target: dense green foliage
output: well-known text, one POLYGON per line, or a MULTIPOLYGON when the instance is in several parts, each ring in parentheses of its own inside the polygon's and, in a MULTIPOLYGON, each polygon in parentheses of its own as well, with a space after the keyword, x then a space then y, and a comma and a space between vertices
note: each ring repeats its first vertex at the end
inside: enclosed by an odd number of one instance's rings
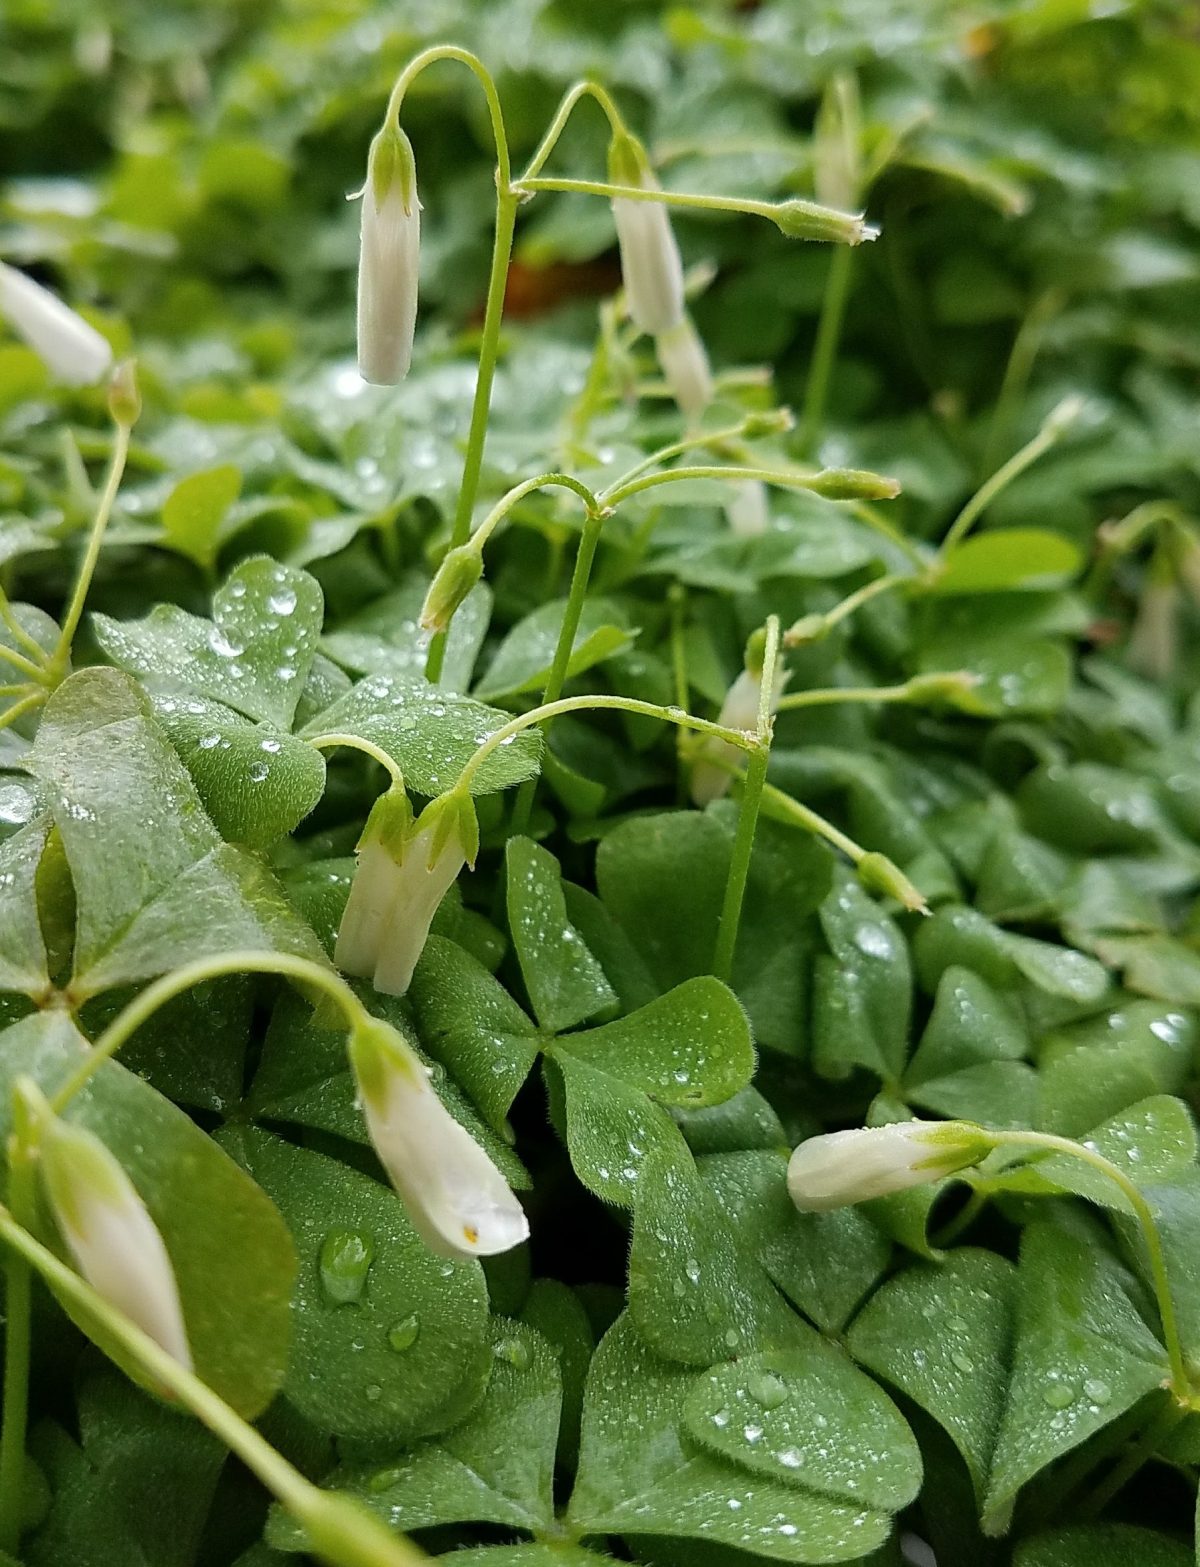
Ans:
MULTIPOLYGON (((197 1375, 296 1467, 462 1567, 594 1567, 606 1554, 656 1567, 862 1562, 1025 1567, 1192 1564, 1200 1433, 1200 1179, 1194 1116, 1200 999, 1200 445, 1200 40, 1177 4, 1012 0, 611 0, 171 0, 7 1, 0 43, 0 255, 46 281, 136 361, 144 405, 67 667, 53 658, 115 442, 102 388, 68 389, 0 322, 0 1108, 7 1207, 58 1257, 70 1256, 21 1156, 23 1077, 118 1156, 167 1244, 197 1375), (363 384, 353 362, 357 191, 393 79, 420 48, 453 39, 494 72, 518 169, 577 77, 604 82, 673 190, 864 209, 881 237, 855 249, 796 241, 753 213, 673 212, 717 392, 701 426, 723 437, 653 461, 774 470, 765 532, 739 533, 711 476, 636 490, 591 534, 577 494, 547 487, 521 498, 498 528, 430 684, 419 612, 451 537, 471 414, 497 188, 485 98, 460 64, 432 65, 404 100, 423 207, 420 322, 412 373, 391 390, 363 384), (714 720, 767 622, 789 676, 773 733, 733 758, 724 796, 694 809, 688 775, 707 742, 644 711, 579 707, 492 749, 470 778, 480 854, 442 903, 406 995, 351 990, 417 1050, 443 1103, 523 1198, 531 1241, 487 1261, 433 1256, 382 1175, 356 1095, 331 957, 368 813, 398 769, 416 807, 447 791, 499 726, 538 705, 561 652, 567 697, 618 697, 714 720), (821 1214, 796 1211, 784 1180, 791 1147, 820 1132, 921 1116, 1076 1139, 1110 1166, 1006 1145, 949 1179, 821 1214), (81 1054, 147 985, 196 969, 84 1084, 81 1054), (847 483, 888 499, 832 499, 803 484, 818 467, 847 483)), ((118 1333, 36 1259, 31 1368, 14 1349, 27 1264, 8 1263, 5 1428, 29 1380, 29 1463, 0 1473, 0 1560, 40 1567, 281 1567, 319 1539, 163 1389, 118 1333)), ((522 479, 566 472, 598 495, 686 432, 649 342, 624 318, 609 202, 545 191, 521 206, 475 520, 522 479)), ((544 172, 603 181, 609 128, 581 102, 544 172)))

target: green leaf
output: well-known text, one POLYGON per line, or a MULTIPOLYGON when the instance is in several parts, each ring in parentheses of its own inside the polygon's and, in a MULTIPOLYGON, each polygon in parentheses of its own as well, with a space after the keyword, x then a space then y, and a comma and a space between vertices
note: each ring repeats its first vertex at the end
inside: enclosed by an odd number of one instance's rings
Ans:
POLYGON ((627 1017, 558 1041, 555 1055, 565 1053, 639 1089, 662 1104, 690 1108, 721 1103, 748 1085, 756 1063, 749 1026, 741 1004, 725 984, 709 976, 686 981, 627 1017))
POLYGON ((221 842, 175 752, 147 712, 145 700, 129 678, 113 670, 89 669, 70 677, 48 703, 33 752, 33 767, 53 792, 51 808, 74 880, 78 911, 73 986, 80 996, 147 978, 191 959, 237 949, 287 951, 324 963, 324 956, 310 930, 298 919, 266 868, 249 853, 221 842))
POLYGON ((1189 1547, 1146 1528, 1118 1523, 1086 1525, 1050 1531, 1019 1543, 1014 1559, 1014 1567, 1135 1567, 1195 1567, 1195 1557, 1189 1547))
POLYGON ((285 1393, 298 1410, 322 1429, 343 1436, 404 1443, 437 1432, 460 1413, 455 1401, 486 1351, 487 1294, 481 1268, 474 1262, 448 1262, 431 1254, 415 1233, 395 1192, 344 1165, 250 1127, 225 1132, 222 1138, 277 1203, 292 1234, 300 1261, 292 1302, 293 1342, 285 1393))
POLYGON ((143 1394, 113 1370, 93 1368, 78 1390, 79 1446, 58 1428, 46 1426, 34 1433, 32 1445, 54 1492, 49 1517, 22 1549, 28 1567, 61 1567, 68 1562, 86 1567, 192 1567, 226 1453, 221 1443, 193 1418, 143 1394))
POLYGON ((719 1104, 697 1109, 675 1109, 673 1114, 694 1156, 766 1149, 778 1151, 786 1147, 788 1138, 781 1120, 768 1099, 754 1087, 746 1087, 719 1104))
POLYGON ((586 1375, 595 1346, 595 1335, 586 1311, 577 1294, 566 1285, 556 1280, 545 1278, 534 1280, 521 1310, 521 1320, 537 1330, 549 1343, 557 1360, 562 1384, 562 1411, 557 1444, 557 1462, 573 1472, 577 1462, 580 1425, 586 1375))
MULTIPOLYGON (((547 1060, 561 1083, 565 1140, 575 1174, 588 1189, 606 1201, 631 1207, 646 1158, 657 1151, 672 1162, 689 1159, 683 1138, 666 1110, 620 1079, 577 1059, 562 1041, 546 1049, 547 1060)), ((552 1075, 547 1074, 552 1093, 556 1085, 552 1075)))
POLYGON ((896 925, 850 875, 842 873, 818 914, 836 965, 822 965, 819 998, 814 1008, 815 1055, 819 1064, 830 1066, 865 1065, 888 1081, 897 1079, 907 1050, 913 976, 907 947, 896 925), (821 1015, 830 1008, 839 1020, 839 1028, 821 1015))
POLYGON ((323 613, 323 595, 317 582, 306 573, 259 555, 240 564, 213 597, 213 621, 202 620, 171 604, 160 604, 142 621, 119 622, 98 614, 94 619, 97 640, 111 661, 161 690, 183 689, 220 702, 253 720, 267 722, 288 731, 315 656, 323 613))
MULTIPOLYGON (((509 720, 510 715, 424 682, 379 675, 366 678, 306 725, 301 737, 312 737, 325 733, 349 733, 370 741, 386 752, 402 770, 407 787, 416 793, 432 797, 455 786, 461 771, 483 741, 509 720)), ((491 753, 471 780, 471 793, 482 794, 508 788, 536 775, 541 748, 541 734, 533 729, 521 732, 491 753)))
MULTIPOLYGON (((325 633, 321 648, 336 663, 358 675, 377 674, 404 680, 423 681, 428 653, 428 637, 419 628, 419 617, 430 580, 424 573, 408 573, 397 588, 372 601, 340 623, 335 631, 325 633)), ((439 686, 447 690, 465 691, 486 632, 492 605, 492 593, 484 582, 470 591, 455 615, 448 634, 439 686)))
POLYGON ((1021 713, 1051 716, 1065 703, 1071 684, 1071 657, 1065 645, 1058 640, 999 637, 964 641, 949 633, 923 641, 917 657, 918 672, 929 673, 950 669, 965 670, 977 676, 977 685, 956 700, 963 711, 983 716, 1000 717, 1021 713))
MULTIPOLYGON (((508 698, 541 688, 545 683, 556 651, 566 607, 566 600, 558 600, 541 605, 511 628, 475 689, 476 696, 489 700, 508 698)), ((568 680, 631 646, 635 635, 627 627, 625 609, 613 600, 591 596, 584 601, 567 671, 568 680)))
POLYGON ((986 1506, 987 1517, 999 1520, 1020 1488, 1047 1465, 1114 1421, 1170 1376, 1165 1354, 1132 1303, 1133 1280, 1097 1243, 1090 1228, 1079 1233, 1036 1222, 1027 1226, 1022 1236, 1016 1310, 1017 1326, 1012 1373, 992 1466, 986 1506))
POLYGON ((684 1404, 695 1381, 695 1373, 658 1357, 641 1342, 629 1317, 622 1317, 608 1332, 594 1356, 586 1390, 579 1470, 567 1518, 583 1532, 698 1537, 758 1555, 803 1564, 845 1561, 875 1549, 890 1531, 886 1513, 856 1507, 750 1472, 693 1447, 682 1427, 684 1404))
POLYGON ((787 1153, 751 1151, 707 1156, 697 1166, 738 1234, 779 1289, 826 1333, 838 1334, 866 1294, 885 1272, 893 1250, 888 1240, 855 1206, 812 1214, 798 1212, 786 1192, 787 1153))
POLYGON ((543 1028, 555 1033, 571 1029, 618 1000, 599 963, 567 917, 559 861, 527 837, 509 838, 505 850, 508 921, 518 961, 535 1016, 543 1028))
POLYGON ((969 968, 994 987, 1007 989, 1025 980, 1048 995, 1079 1003, 1100 1002, 1110 985, 1104 965, 1072 949, 1004 931, 976 911, 963 905, 941 907, 917 927, 912 948, 918 976, 925 991, 934 992, 944 971, 952 965, 969 968))
POLYGON ((553 1528, 552 1480, 562 1397, 561 1377, 554 1352, 543 1336, 527 1324, 496 1317, 490 1324, 488 1350, 493 1363, 485 1395, 475 1411, 445 1435, 421 1445, 392 1464, 335 1472, 334 1485, 356 1492, 394 1527, 405 1531, 453 1522, 487 1522, 538 1533, 553 1528))
POLYGON ((942 1264, 915 1263, 878 1289, 852 1324, 846 1342, 853 1357, 909 1397, 935 1419, 951 1437, 969 1469, 978 1498, 982 1498, 1005 1405, 1016 1286, 1016 1268, 997 1253, 966 1247, 951 1252, 942 1264))
POLYGON ((35 880, 47 837, 48 823, 44 818, 32 822, 0 843, 0 990, 18 991, 34 997, 41 994, 48 985, 47 954, 39 920, 35 891, 35 880))
POLYGON ((995 529, 970 537, 944 555, 941 568, 924 590, 934 594, 978 593, 1012 590, 1042 590, 1063 585, 1082 565, 1078 548, 1061 534, 1030 528, 995 529))
MULTIPOLYGON (((288 1303, 295 1271, 295 1256, 285 1226, 267 1195, 196 1125, 146 1083, 113 1061, 103 1065, 66 1111, 67 1119, 95 1133, 124 1166, 163 1236, 179 1286, 184 1319, 197 1374, 242 1414, 253 1418, 265 1408, 284 1379, 290 1327, 288 1303)), ((49 1098, 76 1068, 85 1043, 63 1012, 38 1013, 5 1031, 0 1056, 0 1134, 8 1134, 12 1085, 20 1074, 31 1075, 49 1098)))
POLYGON ((853 1503, 895 1512, 913 1500, 921 1488, 921 1455, 911 1431, 891 1400, 838 1349, 812 1330, 788 1350, 751 1355, 707 1371, 695 1380, 684 1405, 684 1429, 698 1444, 740 1466, 784 1484, 795 1484, 853 1503))
POLYGON ((755 1258, 749 1240, 733 1224, 688 1157, 681 1161, 657 1152, 648 1157, 636 1195, 628 1290, 630 1317, 644 1341, 658 1354, 693 1365, 703 1366, 763 1349, 791 1346, 804 1330, 755 1258))
POLYGON ((1028 1053, 1029 1039, 1019 1011, 1009 998, 971 969, 952 965, 943 971, 937 985, 934 1005, 906 1073, 905 1081, 910 1087, 945 1077, 972 1066, 1000 1061, 1016 1061, 1028 1053))
POLYGON ((541 1044, 536 1029, 510 995, 480 963, 452 941, 431 934, 419 960, 408 995, 413 1008, 419 1038, 433 1056, 450 1070, 489 1124, 499 1133, 505 1132, 507 1113, 537 1058, 541 1044))
POLYGON ((253 724, 223 704, 201 697, 180 698, 160 695, 151 698, 154 714, 190 775, 204 808, 224 839, 264 850, 293 831, 319 802, 325 789, 325 764, 323 756, 311 746, 276 728, 253 724))
POLYGON ((167 543, 205 569, 212 569, 220 546, 222 528, 230 509, 241 493, 242 471, 233 465, 224 465, 190 474, 177 483, 163 504, 162 521, 167 543))
POLYGON ((1040 1043, 1038 1128, 1075 1138, 1141 1100, 1159 1093, 1179 1093, 1187 1081, 1199 1033, 1194 1018, 1161 1003, 1133 1000, 1117 1009, 1059 1030, 1040 1043))
MULTIPOLYGON (((1183 1100, 1162 1095, 1143 1100, 1090 1131, 1083 1140, 1088 1148, 1101 1155, 1140 1186, 1171 1181, 1193 1167, 1197 1152, 1197 1133, 1191 1114, 1183 1100)), ((1102 1206, 1132 1213, 1128 1199, 1110 1177, 1080 1160, 1067 1155, 1053 1155, 1026 1167, 1016 1175, 1018 1189, 1035 1191, 1053 1189, 1074 1193, 1102 1206)))

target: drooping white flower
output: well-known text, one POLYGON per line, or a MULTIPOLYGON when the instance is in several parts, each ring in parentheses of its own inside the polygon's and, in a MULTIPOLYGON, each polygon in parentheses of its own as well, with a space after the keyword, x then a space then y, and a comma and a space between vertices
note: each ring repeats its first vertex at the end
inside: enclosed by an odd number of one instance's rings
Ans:
POLYGON ((371 978, 377 990, 398 996, 406 992, 441 901, 466 864, 474 862, 478 844, 478 826, 469 797, 452 794, 433 801, 414 824, 404 790, 393 790, 377 800, 358 846, 358 863, 335 947, 335 962, 345 973, 371 978))
POLYGON ((1136 615, 1130 634, 1127 651, 1130 666, 1145 677, 1159 682, 1169 680, 1177 666, 1181 604, 1181 591, 1174 575, 1160 575, 1156 570, 1156 563, 1151 563, 1147 580, 1140 591, 1136 615))
POLYGON ((40 1120, 39 1153, 46 1192, 57 1224, 80 1273, 107 1303, 131 1320, 183 1367, 191 1370, 192 1360, 174 1271, 162 1237, 132 1181, 109 1149, 93 1133, 53 1116, 46 1106, 40 1120))
POLYGON ((392 385, 404 378, 410 366, 417 309, 420 236, 420 210, 411 144, 399 127, 383 127, 371 144, 366 182, 361 193, 361 222, 357 304, 358 369, 365 382, 392 385))
MULTIPOLYGON (((710 735, 697 748, 689 779, 692 801, 701 808, 728 793, 734 776, 730 769, 739 763, 744 753, 731 742, 710 735)), ((762 675, 744 668, 727 692, 718 720, 724 727, 744 730, 753 735, 757 730, 762 675)), ((790 674, 781 665, 777 665, 771 698, 771 713, 776 710, 790 674)))
POLYGON ((663 374, 680 409, 690 424, 696 422, 712 400, 715 388, 706 350, 689 317, 685 316, 677 325, 655 338, 655 349, 663 374))
MULTIPOLYGON (((666 206, 662 202, 614 196, 611 204, 617 231, 623 278, 630 317, 644 333, 659 335, 678 325, 684 314, 684 283, 682 262, 666 206)), ((642 145, 628 133, 614 136, 609 148, 609 170, 612 183, 647 190, 660 189, 642 145)))
POLYGON ((730 485, 728 497, 725 508, 733 533, 739 537, 753 537, 762 535, 769 528, 769 512, 767 486, 759 479, 744 479, 730 485))
POLYGON ((527 1238, 530 1229, 521 1205, 488 1155, 447 1111, 431 1085, 424 1065, 395 1029, 381 1020, 367 1019, 356 1026, 350 1038, 349 1053, 369 1134, 374 1146, 417 1231, 430 1248, 441 1255, 464 1258, 487 1256, 507 1251, 527 1238))
POLYGON ((800 1144, 790 1158, 787 1179, 789 1194, 795 1206, 802 1212, 824 1211, 861 1202, 936 1181, 982 1158, 992 1147, 984 1130, 969 1123, 912 1120, 815 1136, 800 1144))
POLYGON ((111 346, 99 332, 51 292, 15 268, 0 261, 0 314, 42 359, 56 379, 68 385, 89 385, 98 382, 110 367, 113 357, 111 346))

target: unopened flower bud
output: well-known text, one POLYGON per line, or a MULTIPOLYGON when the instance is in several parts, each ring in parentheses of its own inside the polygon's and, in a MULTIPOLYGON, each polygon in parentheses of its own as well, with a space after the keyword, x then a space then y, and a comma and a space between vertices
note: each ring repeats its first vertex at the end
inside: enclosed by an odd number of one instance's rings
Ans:
MULTIPOLYGON (((681 323, 684 313, 684 283, 682 263, 666 206, 662 202, 613 197, 612 208, 617 231, 623 277, 630 317, 642 331, 654 336, 665 332, 681 323)), ((626 132, 613 137, 609 151, 609 170, 612 183, 648 190, 659 188, 641 144, 626 132)))
POLYGON ((104 1301, 130 1320, 184 1368, 191 1370, 192 1362, 176 1279, 162 1236, 128 1175, 106 1145, 90 1131, 56 1117, 31 1080, 22 1080, 18 1089, 26 1104, 29 1120, 37 1129, 37 1151, 51 1211, 80 1273, 104 1301))
POLYGON ((465 1258, 492 1255, 509 1250, 528 1237, 528 1225, 524 1211, 490 1158, 441 1103, 419 1058, 394 1028, 379 1019, 364 1018, 352 1030, 349 1053, 370 1138, 418 1233, 430 1248, 442 1255, 465 1258))
POLYGON ((377 990, 397 996, 406 993, 438 907, 465 864, 473 863, 478 849, 478 824, 469 795, 454 793, 437 798, 414 823, 404 790, 392 790, 375 803, 358 847, 358 864, 335 946, 335 962, 345 973, 371 978, 377 990))
POLYGON ((478 547, 469 542, 448 551, 431 582, 420 613, 419 627, 426 632, 441 633, 446 631, 455 613, 482 576, 483 568, 482 552, 478 547))
POLYGON ((102 378, 112 363, 112 349, 104 337, 51 292, 15 268, 0 261, 0 314, 42 359, 55 379, 68 385, 92 385, 102 378))
POLYGON ((810 240, 840 243, 854 246, 878 237, 879 229, 865 223, 862 215, 842 212, 804 199, 795 198, 775 204, 771 214, 778 227, 788 237, 810 240))
POLYGON ((836 209, 849 209, 859 203, 862 184, 861 157, 861 110, 856 78, 847 73, 837 73, 828 82, 819 107, 814 128, 814 183, 818 201, 836 209))
POLYGON ((865 470, 832 468, 819 471, 806 485, 812 492, 832 500, 878 500, 895 498, 900 492, 901 485, 896 479, 865 470))
MULTIPOLYGON (((702 808, 727 793, 732 783, 733 771, 743 752, 733 743, 714 736, 705 738, 692 765, 689 783, 693 803, 702 808)), ((751 735, 757 732, 763 668, 760 661, 757 674, 745 668, 730 687, 723 704, 718 721, 724 727, 744 730, 751 735)), ((777 664, 770 705, 771 713, 776 710, 788 678, 788 672, 777 664)))
POLYGON ((984 1130, 967 1122, 932 1122, 912 1120, 816 1136, 800 1144, 790 1158, 787 1179, 789 1196, 801 1212, 826 1211, 899 1192, 915 1186, 935 1182, 983 1158, 992 1146, 984 1130))
POLYGON ((655 348, 663 374, 681 411, 689 422, 695 422, 714 397, 714 385, 706 351, 690 319, 686 316, 677 326, 655 338, 655 348))
POLYGON ((915 676, 906 682, 907 700, 915 704, 938 702, 960 704, 974 692, 980 684, 980 676, 974 672, 966 670, 932 672, 915 676))
POLYGON ((909 879, 889 857, 877 852, 869 852, 862 857, 855 867, 859 883, 870 892, 895 899, 908 911, 929 914, 929 909, 925 898, 909 879))
POLYGON ((770 522, 767 488, 762 481, 755 479, 744 479, 732 483, 725 508, 732 532, 737 537, 746 538, 760 536, 768 530, 770 522))
POLYGON ((132 359, 126 359, 116 364, 108 388, 108 404, 111 416, 118 425, 127 430, 132 428, 140 416, 142 404, 135 363, 132 359))
POLYGON ((417 307, 420 231, 420 205, 417 195, 414 157, 407 137, 397 127, 385 127, 374 137, 369 154, 367 179, 362 191, 357 333, 359 371, 364 380, 377 384, 396 384, 407 374, 411 360, 417 307))
POLYGON ((794 414, 790 408, 781 406, 772 409, 752 412, 746 415, 742 425, 742 433, 748 440, 756 440, 774 435, 787 433, 795 428, 794 414))

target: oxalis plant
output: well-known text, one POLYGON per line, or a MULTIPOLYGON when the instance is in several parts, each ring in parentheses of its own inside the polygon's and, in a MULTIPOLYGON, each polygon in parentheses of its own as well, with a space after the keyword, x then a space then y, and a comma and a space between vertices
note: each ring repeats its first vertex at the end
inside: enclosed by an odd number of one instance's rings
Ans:
MULTIPOLYGON (((1158 732, 1135 783, 1080 732, 1110 720, 1085 707, 1051 730, 1071 670, 1066 638, 1149 546, 1128 647, 1132 667, 1169 682, 1197 557, 1196 525, 1174 500, 1145 500, 1105 528, 1077 597, 1078 550, 1057 532, 974 526, 1025 470, 1088 422, 1085 398, 1060 399, 1005 458, 1018 355, 990 443, 996 463, 935 544, 915 541, 887 515, 894 478, 816 462, 857 247, 877 234, 856 211, 911 131, 870 137, 852 76, 834 78, 817 117, 815 201, 688 193, 664 186, 610 93, 590 80, 568 90, 523 173, 514 174, 498 88, 474 53, 439 44, 402 70, 371 145, 359 200, 358 359, 360 382, 393 385, 413 373, 421 201, 405 102, 428 68, 465 67, 482 91, 497 156, 494 248, 449 527, 378 520, 379 603, 291 562, 246 550, 222 580, 218 536, 237 495, 220 467, 184 477, 160 502, 164 535, 210 578, 209 617, 166 600, 138 619, 87 610, 105 553, 147 544, 121 503, 142 426, 138 371, 92 326, 22 271, 0 263, 0 310, 58 383, 107 389, 108 468, 61 608, 0 596, 4 824, 0 861, 5 1293, 0 1552, 38 1567, 110 1536, 108 1561, 131 1560, 122 1509, 165 1511, 137 1547, 155 1567, 235 1558, 259 1567, 305 1552, 336 1567, 411 1563, 427 1548, 502 1567, 618 1556, 670 1567, 717 1567, 747 1554, 798 1563, 963 1560, 1074 1567, 1105 1549, 1151 1567, 1192 1559, 1176 1534, 1122 1521, 1144 1468, 1194 1488, 1197 1448, 1196 1138, 1188 1104, 1194 952, 1154 910, 1200 877, 1197 818, 1176 778, 1195 742, 1158 732), (622 271, 581 380, 553 389, 560 425, 522 447, 554 462, 507 485, 488 462, 503 305, 520 211, 557 192, 611 202, 622 271), (760 377, 714 376, 690 311, 672 209, 744 215, 833 249, 798 431, 760 377), (77 1446, 38 1394, 78 1331, 118 1368, 85 1357, 77 1446), (606 120, 605 178, 553 176, 558 140, 584 110, 606 120), (527 602, 475 676, 494 608, 527 602), (252 1520, 226 1544, 203 1520, 224 1510, 252 1520), (869 716, 885 739, 856 748, 869 716)), ((1112 670, 1096 689, 1130 705, 1146 690, 1112 670)))

